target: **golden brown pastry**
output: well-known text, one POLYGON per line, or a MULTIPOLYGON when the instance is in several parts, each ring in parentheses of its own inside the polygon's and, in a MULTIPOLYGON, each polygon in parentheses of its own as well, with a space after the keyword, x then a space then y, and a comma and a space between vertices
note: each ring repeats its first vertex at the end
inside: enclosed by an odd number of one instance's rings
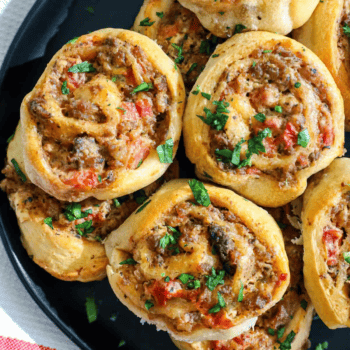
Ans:
POLYGON ((205 29, 199 21, 195 14, 184 7, 175 0, 145 0, 134 23, 133 30, 145 35, 156 41, 170 58, 174 60, 182 74, 186 88, 190 91, 198 76, 205 66, 210 56, 215 49, 217 44, 222 42, 222 39, 218 38, 205 29))
POLYGON ((344 99, 346 121, 345 122, 346 130, 350 132, 350 46, 349 42, 350 32, 350 0, 329 0, 320 2, 313 14, 306 24, 297 30, 293 32, 293 37, 311 49, 325 64, 333 76, 341 92, 344 99))
POLYGON ((120 301, 139 317, 148 322, 156 325, 158 329, 168 331, 175 339, 189 342, 207 340, 224 340, 237 336, 254 325, 256 318, 277 303, 284 293, 289 283, 290 277, 287 258, 281 233, 276 223, 267 212, 229 190, 202 183, 197 180, 180 179, 171 181, 165 185, 108 237, 105 244, 110 263, 107 268, 107 274, 112 288, 120 301))
POLYGON ((62 280, 86 282, 103 279, 106 275, 106 266, 108 261, 102 242, 110 232, 116 228, 142 203, 167 180, 178 177, 178 162, 173 163, 163 177, 145 188, 132 194, 110 200, 100 201, 96 199, 87 199, 80 203, 72 203, 60 201, 46 193, 30 182, 28 176, 25 172, 23 165, 22 153, 15 153, 19 148, 15 143, 21 143, 21 130, 19 125, 13 140, 9 144, 7 165, 3 171, 6 177, 1 183, 1 188, 7 193, 12 207, 15 211, 21 232, 21 240, 24 247, 35 263, 42 267, 53 276, 62 280))
POLYGON ((289 261, 291 278, 288 288, 282 299, 273 307, 259 317, 254 328, 244 333, 237 337, 227 341, 209 341, 190 343, 181 342, 173 339, 173 341, 178 348, 182 350, 268 350, 279 349, 281 343, 285 345, 284 349, 299 350, 303 350, 307 348, 310 343, 308 339, 312 321, 314 309, 305 290, 303 282, 303 266, 302 262, 303 252, 303 246, 292 243, 298 239, 301 234, 300 230, 293 227, 290 223, 287 217, 296 218, 291 211, 290 204, 284 207, 273 209, 269 209, 269 213, 273 216, 282 230, 287 256, 289 261))
POLYGON ((110 199, 131 193, 155 181, 165 172, 175 155, 178 146, 182 124, 181 120, 185 101, 185 93, 181 75, 172 62, 155 42, 140 34, 131 31, 119 29, 102 29, 73 40, 65 45, 53 57, 33 90, 24 98, 21 108, 21 119, 23 130, 23 146, 25 170, 32 182, 46 192, 60 200, 79 201, 92 196, 101 200, 110 199), (161 158, 156 151, 158 147, 167 149, 167 156, 161 158))
POLYGON ((260 30, 274 32, 285 35, 292 31, 292 29, 302 26, 309 18, 320 0, 241 0, 237 1, 229 0, 179 0, 180 3, 195 13, 203 25, 214 34, 220 37, 227 37, 234 34, 243 27, 253 30, 260 30))
POLYGON ((349 234, 350 228, 349 210, 350 206, 350 160, 346 158, 337 159, 327 168, 313 177, 304 196, 304 200, 302 216, 302 228, 304 244, 304 267, 305 285, 315 307, 317 313, 322 320, 329 328, 350 327, 350 300, 349 296, 350 284, 350 238, 349 234))
POLYGON ((270 207, 282 206, 296 198, 304 192, 308 177, 328 166, 333 159, 343 154, 344 132, 344 113, 342 97, 328 70, 317 56, 296 41, 286 37, 266 32, 250 32, 236 35, 217 48, 199 78, 189 97, 184 118, 184 139, 187 157, 196 165, 196 172, 199 177, 231 188, 260 205, 270 207))

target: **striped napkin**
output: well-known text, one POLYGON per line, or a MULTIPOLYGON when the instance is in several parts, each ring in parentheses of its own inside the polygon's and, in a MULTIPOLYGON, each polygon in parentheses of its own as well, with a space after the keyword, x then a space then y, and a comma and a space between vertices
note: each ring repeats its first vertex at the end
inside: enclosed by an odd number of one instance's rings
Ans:
POLYGON ((31 344, 31 343, 16 339, 9 338, 0 336, 0 350, 4 349, 25 350, 54 350, 54 349, 35 344, 31 344))

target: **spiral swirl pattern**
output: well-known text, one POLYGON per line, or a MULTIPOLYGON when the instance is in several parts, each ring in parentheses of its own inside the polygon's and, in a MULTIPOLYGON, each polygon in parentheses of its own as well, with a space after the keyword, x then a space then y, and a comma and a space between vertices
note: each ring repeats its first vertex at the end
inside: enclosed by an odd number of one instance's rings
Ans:
POLYGON ((306 189, 306 180, 309 176, 328 165, 336 157, 342 155, 344 135, 344 115, 342 99, 332 77, 319 59, 300 44, 288 38, 264 32, 252 32, 237 35, 218 47, 197 82, 197 88, 192 90, 185 113, 184 126, 184 135, 186 154, 195 165, 199 176, 230 187, 259 204, 270 207, 276 207, 286 204, 301 194, 306 189))
POLYGON ((32 92, 25 97, 21 109, 21 121, 25 131, 23 139, 25 167, 32 182, 60 200, 78 201, 93 196, 99 199, 108 199, 127 194, 141 188, 159 178, 170 164, 160 163, 156 150, 157 146, 170 139, 174 142, 173 157, 175 155, 181 130, 181 119, 184 102, 184 89, 181 77, 174 67, 171 61, 154 42, 139 34, 125 30, 113 29, 104 29, 81 37, 67 44, 54 56, 32 92))
POLYGON ((275 304, 281 297, 289 282, 289 274, 288 263, 281 234, 277 225, 266 212, 230 191, 209 185, 205 186, 209 194, 211 202, 208 207, 195 204, 191 190, 186 180, 174 180, 162 187, 150 200, 147 206, 140 212, 136 212, 117 230, 110 235, 106 243, 106 251, 111 263, 107 270, 110 283, 119 299, 139 316, 167 331, 176 339, 190 341, 212 339, 228 339, 238 335, 252 325, 255 318, 275 304))

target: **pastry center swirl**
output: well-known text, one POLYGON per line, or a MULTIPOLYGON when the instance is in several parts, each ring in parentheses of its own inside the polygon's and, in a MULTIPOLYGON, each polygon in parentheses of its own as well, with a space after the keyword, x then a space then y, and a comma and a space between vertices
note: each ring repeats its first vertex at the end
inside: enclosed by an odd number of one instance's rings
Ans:
POLYGON ((293 182, 294 176, 297 172, 312 165, 321 155, 323 151, 333 145, 334 135, 332 118, 330 110, 331 106, 327 90, 320 73, 303 59, 303 55, 299 52, 294 53, 283 45, 279 44, 267 49, 257 49, 248 57, 240 60, 227 67, 221 76, 215 92, 216 99, 228 103, 229 117, 223 130, 210 129, 210 153, 222 170, 240 174, 252 173, 257 174, 264 173, 278 179, 282 182, 287 181, 293 182), (245 159, 250 146, 253 151, 250 164, 241 163, 238 167, 230 162, 225 162, 218 155, 218 150, 227 149, 234 151, 238 143, 241 143, 241 160, 245 159), (260 144, 257 152, 253 147, 260 137, 260 144))
POLYGON ((179 331, 191 331, 204 326, 212 328, 228 329, 244 320, 258 315, 272 300, 275 291, 288 276, 281 272, 276 264, 277 257, 274 248, 259 240, 245 225, 241 219, 225 208, 221 208, 211 205, 207 208, 195 205, 189 201, 177 205, 155 226, 138 241, 133 241, 132 257, 137 263, 133 265, 123 265, 121 275, 125 285, 133 284, 141 300, 135 300, 143 308, 145 303, 151 302, 155 307, 149 311, 162 315, 179 331), (224 300, 226 307, 218 307, 218 293, 224 300))
POLYGON ((85 188, 103 187, 114 181, 120 171, 137 168, 153 149, 164 140, 169 123, 168 113, 171 100, 166 77, 158 72, 148 60, 144 52, 140 47, 112 37, 102 38, 93 36, 85 42, 68 44, 66 49, 56 60, 50 72, 36 89, 28 103, 29 110, 34 121, 42 144, 44 158, 54 172, 64 182, 78 188, 85 188))

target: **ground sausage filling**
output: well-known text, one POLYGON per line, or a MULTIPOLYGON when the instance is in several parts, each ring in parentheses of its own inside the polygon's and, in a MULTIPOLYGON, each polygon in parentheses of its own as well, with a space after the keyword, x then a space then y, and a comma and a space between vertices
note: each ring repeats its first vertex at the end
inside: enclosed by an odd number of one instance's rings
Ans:
POLYGON ((45 82, 34 94, 28 104, 29 111, 34 119, 41 139, 45 159, 54 172, 65 183, 77 189, 86 190, 98 187, 105 187, 116 178, 122 169, 136 169, 154 148, 165 140, 169 122, 168 114, 171 103, 170 94, 165 76, 156 71, 141 48, 114 38, 101 39, 93 36, 89 41, 68 44, 65 53, 58 58, 45 82), (76 45, 72 49, 69 45, 76 45))
MULTIPOLYGON (((337 205, 330 209, 329 215, 330 221, 323 229, 322 242, 324 249, 323 253, 325 261, 327 265, 327 273, 333 280, 334 284, 348 288, 350 277, 350 240, 348 235, 350 232, 350 191, 343 192, 343 194, 341 199, 337 205)), ((346 190, 348 184, 343 184, 343 186, 346 190)))
POLYGON ((132 302, 148 312, 150 318, 162 318, 171 330, 188 332, 203 328, 216 329, 227 329, 262 313, 262 309, 270 303, 277 288, 287 279, 288 275, 280 271, 276 261, 276 253, 250 231, 240 219, 227 209, 211 205, 207 208, 188 201, 177 205, 155 226, 138 241, 133 241, 134 247, 132 254, 125 253, 125 260, 117 271, 119 281, 118 286, 132 302))
POLYGON ((92 198, 90 198, 79 203, 75 203, 60 201, 46 193, 28 181, 23 182, 16 172, 12 165, 7 165, 2 172, 6 177, 0 184, 1 189, 6 192, 9 197, 12 208, 16 211, 17 216, 19 220, 30 218, 32 220, 42 220, 54 230, 56 234, 65 233, 69 233, 73 236, 91 241, 102 241, 113 230, 120 226, 135 209, 147 200, 149 196, 153 193, 165 182, 177 177, 177 172, 172 165, 162 178, 141 190, 137 191, 132 194, 111 200, 102 201, 92 198))
POLYGON ((187 91, 191 90, 200 73, 202 72, 210 56, 218 43, 222 42, 222 40, 213 35, 202 26, 195 14, 182 6, 176 1, 169 11, 165 13, 163 18, 160 20, 158 32, 156 38, 157 42, 169 57, 175 61, 182 74, 187 91))
POLYGON ((218 84, 218 90, 221 94, 219 100, 213 104, 222 104, 228 114, 228 119, 224 128, 210 128, 210 152, 221 170, 241 175, 250 174, 274 177, 283 187, 294 183, 297 172, 313 165, 334 143, 334 134, 331 107, 328 94, 320 73, 304 61, 301 53, 295 53, 280 43, 267 50, 261 48, 254 51, 249 57, 235 63, 224 71, 218 84), (235 162, 231 160, 232 152, 238 156, 235 162))
MULTIPOLYGON (((300 308, 306 309, 309 300, 304 287, 302 270, 303 250, 302 246, 293 244, 292 241, 300 236, 300 231, 294 228, 287 219, 287 214, 292 214, 290 210, 290 204, 282 208, 269 209, 270 213, 276 220, 282 229, 287 253, 290 263, 291 282, 281 301, 258 318, 256 326, 251 330, 229 341, 217 341, 205 342, 205 349, 218 350, 271 350, 278 342, 283 343, 287 348, 294 333, 288 335, 285 330, 295 314, 300 308)), ((305 349, 308 348, 309 342, 305 344, 305 349)))

